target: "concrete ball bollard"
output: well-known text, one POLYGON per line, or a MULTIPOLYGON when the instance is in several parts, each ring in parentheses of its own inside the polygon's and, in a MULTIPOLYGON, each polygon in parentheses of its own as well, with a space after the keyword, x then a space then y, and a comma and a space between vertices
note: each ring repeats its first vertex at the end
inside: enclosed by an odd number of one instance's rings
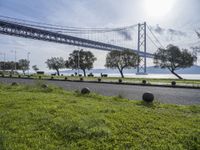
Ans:
POLYGON ((149 103, 153 102, 154 98, 154 96, 151 92, 148 92, 144 93, 142 97, 144 99, 142 100, 149 103))
POLYGON ((48 88, 48 85, 47 84, 43 84, 42 83, 41 88, 45 88, 43 89, 48 88))
POLYGON ((11 86, 17 86, 19 84, 15 82, 13 82, 12 81, 11 86))
POLYGON ((87 87, 83 88, 82 87, 81 94, 89 94, 90 93, 90 89, 87 87))

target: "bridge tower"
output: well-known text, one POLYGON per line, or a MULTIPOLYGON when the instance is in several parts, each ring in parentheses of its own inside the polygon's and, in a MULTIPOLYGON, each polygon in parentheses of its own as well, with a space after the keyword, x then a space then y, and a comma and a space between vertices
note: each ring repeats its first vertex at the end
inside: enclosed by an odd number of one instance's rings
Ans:
POLYGON ((140 56, 140 60, 138 60, 139 64, 137 68, 137 73, 138 75, 143 74, 143 75, 147 74, 146 65, 146 22, 142 23, 144 24, 140 24, 139 22, 138 27, 138 48, 137 46, 138 54, 141 52, 144 52, 144 55, 142 56, 140 56))

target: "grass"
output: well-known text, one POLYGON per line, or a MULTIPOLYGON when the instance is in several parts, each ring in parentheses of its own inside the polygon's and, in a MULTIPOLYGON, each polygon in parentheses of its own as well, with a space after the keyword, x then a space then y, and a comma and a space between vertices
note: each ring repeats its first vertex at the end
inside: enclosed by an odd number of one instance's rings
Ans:
POLYGON ((23 85, 13 86, 0 84, 0 150, 36 150, 40 149, 44 150, 87 149, 110 149, 159 150, 172 149, 183 150, 195 150, 200 149, 200 106, 183 106, 162 104, 156 103, 149 105, 139 101, 130 101, 119 97, 107 97, 95 94, 81 95, 78 91, 74 92, 68 92, 56 87, 50 86, 43 89, 40 82, 33 86, 23 85))
MULTIPOLYGON (((150 78, 124 78, 122 79, 124 83, 142 83, 143 80, 146 80, 147 82, 147 84, 158 84, 171 85, 172 80, 173 81, 176 81, 177 85, 184 85, 196 87, 200 87, 200 80, 184 79, 183 80, 177 79, 170 79, 150 78)), ((54 79, 63 80, 67 77, 68 80, 80 80, 80 77, 77 76, 53 76, 54 79)), ((120 77, 102 77, 101 80, 103 82, 119 82, 120 77)), ((41 79, 51 79, 51 77, 50 75, 33 75, 29 77, 31 78, 38 79, 39 77, 40 76, 41 76, 41 79)), ((98 81, 98 78, 100 77, 82 77, 84 81, 98 81)), ((20 75, 22 76, 20 77, 28 77, 26 76, 20 75)), ((12 76, 15 77, 19 77, 17 76, 12 76)))

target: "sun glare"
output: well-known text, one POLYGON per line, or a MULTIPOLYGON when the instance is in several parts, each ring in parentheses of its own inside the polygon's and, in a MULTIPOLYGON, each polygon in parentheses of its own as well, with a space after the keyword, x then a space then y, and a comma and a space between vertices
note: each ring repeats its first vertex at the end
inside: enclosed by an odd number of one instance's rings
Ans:
POLYGON ((149 17, 163 17, 168 14, 170 13, 170 11, 172 8, 174 4, 174 1, 176 0, 146 0, 145 3, 145 8, 146 12, 149 17))

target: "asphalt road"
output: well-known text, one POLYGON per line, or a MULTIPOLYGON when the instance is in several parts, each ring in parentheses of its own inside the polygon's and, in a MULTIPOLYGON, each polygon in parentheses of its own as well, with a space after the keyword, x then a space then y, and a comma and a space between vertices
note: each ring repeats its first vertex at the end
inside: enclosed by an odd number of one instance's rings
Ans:
MULTIPOLYGON (((148 91, 153 93, 155 97, 155 100, 161 102, 161 103, 178 104, 185 105, 200 104, 200 90, 198 89, 192 89, 178 88, 158 87, 143 86, 129 85, 108 84, 98 83, 91 83, 79 82, 59 81, 50 81, 45 80, 47 81, 42 81, 48 84, 54 84, 58 86, 62 87, 67 90, 80 90, 84 87, 87 87, 93 92, 108 96, 115 96, 120 95, 125 98, 127 98, 131 100, 142 100, 142 97, 143 93, 148 91)), ((26 84, 33 84, 37 82, 36 80, 28 79, 8 78, 0 78, 0 82, 5 83, 10 83, 14 82, 26 84)))

